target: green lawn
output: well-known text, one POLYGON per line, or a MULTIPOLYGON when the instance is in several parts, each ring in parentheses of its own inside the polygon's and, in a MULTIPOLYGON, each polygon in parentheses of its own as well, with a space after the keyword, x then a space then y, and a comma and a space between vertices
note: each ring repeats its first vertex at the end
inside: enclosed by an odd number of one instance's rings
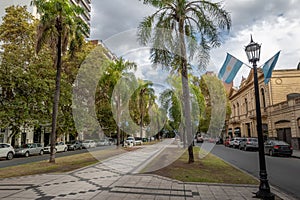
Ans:
POLYGON ((10 167, 0 169, 0 178, 6 178, 13 177, 30 175, 48 173, 59 173, 71 171, 77 169, 94 164, 109 157, 117 155, 126 152, 121 148, 119 149, 114 149, 102 150, 96 151, 92 153, 85 153, 62 157, 60 158, 56 158, 56 163, 54 164, 47 161, 36 162, 32 163, 26 164, 10 167))
POLYGON ((177 160, 170 165, 157 171, 151 172, 152 173, 163 176, 175 179, 186 182, 197 182, 216 183, 239 184, 259 184, 258 180, 228 164, 222 160, 215 156, 211 154, 209 154, 205 157, 201 159, 199 157, 199 148, 194 147, 195 162, 191 164, 187 164, 188 158, 188 153, 186 152, 177 160))

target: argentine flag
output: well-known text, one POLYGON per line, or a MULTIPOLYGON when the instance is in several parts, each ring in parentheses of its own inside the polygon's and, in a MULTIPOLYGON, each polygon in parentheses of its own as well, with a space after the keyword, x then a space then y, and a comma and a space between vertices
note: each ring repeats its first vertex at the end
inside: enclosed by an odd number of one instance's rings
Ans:
POLYGON ((218 77, 220 79, 226 83, 228 83, 232 82, 236 75, 239 70, 243 64, 243 62, 237 59, 228 53, 227 52, 227 56, 225 61, 222 67, 219 72, 218 77))
POLYGON ((272 75, 272 72, 277 62, 280 52, 280 51, 278 52, 270 59, 264 64, 262 68, 264 75, 264 82, 266 85, 269 81, 272 75))

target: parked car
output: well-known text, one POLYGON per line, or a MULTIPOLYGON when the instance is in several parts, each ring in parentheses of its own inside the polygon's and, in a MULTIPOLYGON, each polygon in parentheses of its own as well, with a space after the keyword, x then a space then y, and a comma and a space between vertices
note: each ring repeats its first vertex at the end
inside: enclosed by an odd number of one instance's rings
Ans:
POLYGON ((75 140, 74 141, 68 142, 67 141, 68 150, 75 150, 80 149, 81 150, 83 146, 81 141, 75 140))
POLYGON ((142 138, 138 137, 133 138, 135 139, 135 145, 142 145, 143 143, 142 138))
POLYGON ((223 138, 221 137, 216 137, 216 144, 223 144, 223 138))
POLYGON ((15 151, 15 155, 18 156, 22 156, 29 157, 31 155, 43 155, 44 153, 44 146, 43 148, 42 144, 38 143, 30 143, 26 144, 23 144, 20 148, 16 148, 15 151))
POLYGON ((232 138, 234 139, 230 141, 230 147, 237 148, 239 148, 240 142, 246 139, 247 138, 236 137, 234 138, 232 138))
POLYGON ((245 139, 241 141, 240 140, 239 149, 244 150, 246 151, 250 149, 255 150, 259 149, 258 148, 258 139, 256 138, 247 138, 245 139))
POLYGON ((135 145, 135 138, 133 137, 128 137, 125 141, 126 146, 127 145, 132 145, 130 144, 135 145))
MULTIPOLYGON (((55 144, 55 148, 54 151, 57 152, 66 152, 68 150, 68 146, 63 142, 59 142, 55 144)), ((44 149, 44 153, 50 153, 51 148, 50 145, 46 146, 44 149)))
POLYGON ((111 142, 107 139, 106 138, 104 139, 99 140, 99 142, 97 142, 97 146, 106 146, 111 145, 111 142))
POLYGON ((85 140, 82 142, 83 148, 87 148, 85 149, 89 148, 93 148, 96 147, 96 142, 93 140, 85 140))
POLYGON ((268 140, 265 142, 264 149, 265 154, 267 154, 271 156, 282 155, 291 156, 293 152, 293 150, 292 146, 287 143, 283 141, 277 140, 268 140))
POLYGON ((234 140, 236 139, 232 138, 229 140, 229 144, 228 147, 233 147, 234 143, 234 140))
POLYGON ((232 139, 228 138, 226 139, 225 140, 224 145, 225 147, 229 147, 230 143, 230 140, 232 139))
POLYGON ((2 158, 6 158, 8 160, 14 159, 13 158, 15 154, 15 151, 13 147, 10 144, 6 143, 0 143, 0 157, 2 158))

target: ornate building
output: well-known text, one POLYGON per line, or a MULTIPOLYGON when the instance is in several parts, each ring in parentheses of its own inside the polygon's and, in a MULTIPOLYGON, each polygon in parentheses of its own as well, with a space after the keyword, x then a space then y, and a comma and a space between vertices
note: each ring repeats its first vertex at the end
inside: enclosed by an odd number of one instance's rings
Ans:
MULTIPOLYGON (((280 139, 290 143, 296 149, 300 149, 300 74, 300 70, 274 70, 270 82, 266 85, 264 82, 264 77, 262 71, 258 70, 258 75, 262 121, 263 132, 265 137, 280 139)), ((245 137, 257 137, 256 124, 255 102, 253 80, 253 70, 251 70, 248 77, 242 81, 239 89, 232 88, 229 93, 229 98, 231 105, 232 112, 230 117, 226 124, 227 124, 227 136, 232 137, 238 136, 245 137)))

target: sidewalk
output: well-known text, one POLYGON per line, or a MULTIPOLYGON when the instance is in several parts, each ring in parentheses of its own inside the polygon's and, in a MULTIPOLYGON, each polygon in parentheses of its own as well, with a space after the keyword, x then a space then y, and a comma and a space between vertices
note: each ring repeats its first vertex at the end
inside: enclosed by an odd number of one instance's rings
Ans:
POLYGON ((300 150, 293 150, 293 152, 292 156, 298 158, 300 158, 300 150))
MULTIPOLYGON (((171 144, 164 141, 164 142, 120 155, 107 160, 101 163, 68 173, 60 174, 46 174, 14 178, 2 179, 0 183, 0 199, 5 199, 9 200, 16 199, 36 199, 40 200, 61 199, 80 199, 84 200, 89 199, 98 200, 136 200, 134 199, 157 200, 161 199, 176 200, 186 199, 189 200, 238 200, 253 199, 253 193, 258 190, 258 186, 248 185, 212 184, 192 183, 186 183, 155 175, 138 173, 151 159, 161 152, 165 145, 171 144)), ((278 190, 272 188, 272 192, 276 194, 277 199, 293 199, 278 190)))

